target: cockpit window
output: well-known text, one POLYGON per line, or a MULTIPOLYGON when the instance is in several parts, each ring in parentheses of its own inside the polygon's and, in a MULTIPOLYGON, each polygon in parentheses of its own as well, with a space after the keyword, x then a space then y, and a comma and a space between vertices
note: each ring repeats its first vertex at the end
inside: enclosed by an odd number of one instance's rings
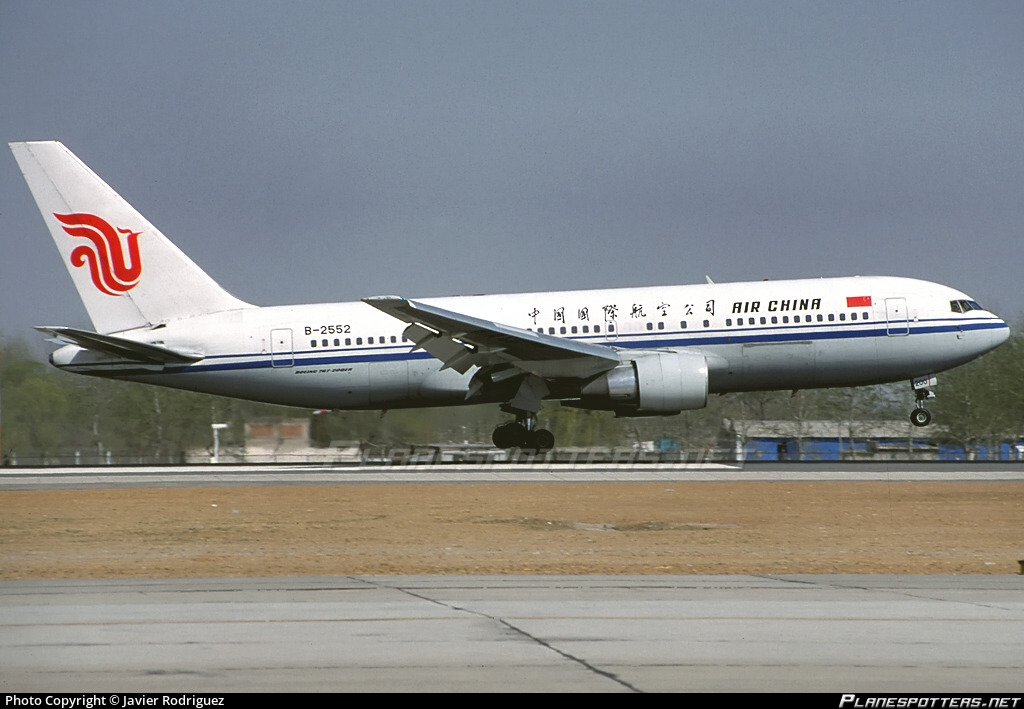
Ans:
POLYGON ((972 310, 985 310, 978 302, 971 300, 955 300, 950 302, 952 312, 962 313, 966 313, 972 310))

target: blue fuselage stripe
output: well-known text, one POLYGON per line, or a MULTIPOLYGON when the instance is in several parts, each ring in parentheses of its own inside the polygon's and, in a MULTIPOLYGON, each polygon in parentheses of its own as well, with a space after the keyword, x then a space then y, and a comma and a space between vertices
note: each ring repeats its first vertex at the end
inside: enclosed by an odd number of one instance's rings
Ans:
MULTIPOLYGON (((908 326, 903 322, 892 324, 874 323, 869 327, 858 325, 809 325, 770 326, 748 325, 689 334, 682 330, 652 333, 646 336, 624 335, 609 337, 602 335, 571 338, 626 349, 756 344, 845 339, 888 338, 894 329, 901 330, 900 336, 959 332, 1006 328, 1005 322, 997 321, 950 322, 946 320, 916 322, 908 326)), ((267 353, 212 355, 199 364, 164 370, 168 373, 191 373, 271 368, 293 368, 297 367, 425 360, 434 359, 429 353, 409 350, 409 346, 383 348, 364 348, 355 352, 350 348, 316 352, 308 350, 274 355, 279 361, 290 360, 288 365, 275 365, 267 353), (243 359, 244 361, 211 361, 243 359), (332 353, 353 352, 345 355, 332 353)))

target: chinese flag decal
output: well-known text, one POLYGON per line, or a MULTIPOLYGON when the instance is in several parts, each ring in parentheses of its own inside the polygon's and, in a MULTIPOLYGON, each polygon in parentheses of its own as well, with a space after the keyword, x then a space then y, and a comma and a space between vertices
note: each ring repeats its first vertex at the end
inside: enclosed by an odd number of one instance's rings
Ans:
POLYGON ((855 297, 846 297, 846 307, 870 307, 872 304, 872 296, 855 296, 855 297))

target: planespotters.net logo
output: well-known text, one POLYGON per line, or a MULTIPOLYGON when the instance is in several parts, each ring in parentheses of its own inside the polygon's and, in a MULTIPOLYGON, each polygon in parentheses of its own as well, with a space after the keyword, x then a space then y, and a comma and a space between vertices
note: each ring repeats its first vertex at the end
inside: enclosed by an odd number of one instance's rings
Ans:
POLYGON ((86 213, 53 214, 62 223, 64 231, 73 237, 83 238, 89 241, 74 248, 70 255, 70 263, 77 268, 88 266, 92 281, 96 288, 107 295, 116 296, 122 295, 138 285, 142 270, 138 241, 141 232, 134 232, 128 229, 115 228, 107 221, 95 215, 86 213), (125 235, 123 242, 121 235, 125 235))
POLYGON ((1021 706, 1021 696, 974 695, 918 696, 887 696, 848 694, 842 694, 839 703, 840 709, 916 709, 920 708, 937 709, 1015 709, 1021 706))

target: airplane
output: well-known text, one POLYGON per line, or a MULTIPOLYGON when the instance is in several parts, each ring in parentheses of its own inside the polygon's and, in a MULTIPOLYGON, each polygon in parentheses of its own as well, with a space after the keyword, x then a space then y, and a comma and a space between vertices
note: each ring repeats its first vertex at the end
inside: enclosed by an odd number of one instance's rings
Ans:
POLYGON ((620 417, 665 416, 706 406, 709 395, 746 391, 846 387, 910 380, 916 401, 910 421, 920 427, 932 420, 924 402, 932 397, 937 373, 961 365, 999 346, 1010 337, 1007 324, 962 292, 940 284, 900 277, 846 277, 686 285, 410 299, 393 295, 367 297, 357 302, 259 307, 230 295, 60 142, 17 142, 9 144, 94 326, 94 331, 58 325, 37 327, 60 346, 49 357, 55 367, 72 372, 319 410, 367 410, 493 403, 515 418, 496 427, 491 438, 496 447, 542 453, 555 447, 554 435, 536 424, 542 402, 611 412, 620 417))

